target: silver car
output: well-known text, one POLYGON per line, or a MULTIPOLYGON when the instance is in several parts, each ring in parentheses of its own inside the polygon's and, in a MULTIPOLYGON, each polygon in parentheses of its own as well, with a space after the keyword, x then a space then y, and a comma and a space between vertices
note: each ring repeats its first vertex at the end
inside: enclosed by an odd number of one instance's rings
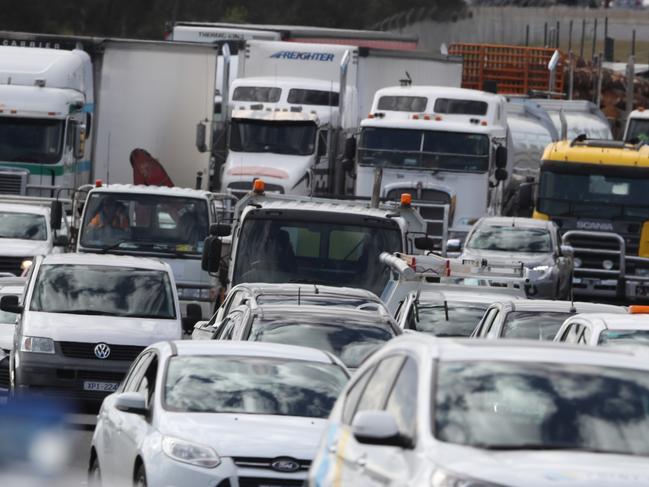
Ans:
POLYGON ((558 234, 558 228, 554 222, 527 218, 505 217, 486 217, 480 219, 469 232, 461 258, 469 260, 485 260, 491 264, 506 264, 519 263, 525 267, 534 270, 528 292, 528 297, 552 299, 569 299, 572 284, 573 252, 570 246, 561 245, 561 240, 558 234))

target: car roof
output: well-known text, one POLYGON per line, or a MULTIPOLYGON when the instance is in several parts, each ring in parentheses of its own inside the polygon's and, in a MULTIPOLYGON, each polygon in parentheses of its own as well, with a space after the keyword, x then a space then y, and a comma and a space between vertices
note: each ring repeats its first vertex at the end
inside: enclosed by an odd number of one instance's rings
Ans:
POLYGON ((256 295, 260 295, 297 296, 299 290, 300 294, 309 295, 336 296, 354 298, 362 298, 373 301, 380 302, 380 298, 375 294, 368 290, 359 288, 328 286, 311 284, 293 283, 243 283, 232 288, 231 292, 236 289, 247 289, 256 295))
POLYGON ((43 260, 43 264, 52 265, 97 265, 105 266, 126 267, 140 269, 168 271, 168 265, 158 259, 139 257, 124 255, 85 253, 62 253, 58 254, 50 254, 45 256, 43 260))
POLYGON ((601 320, 606 328, 613 330, 649 330, 649 315, 641 314, 631 314, 627 313, 623 314, 599 313, 586 313, 578 315, 578 317, 589 321, 601 320))
POLYGON ((50 208, 46 206, 37 205, 31 204, 27 204, 5 203, 0 202, 0 211, 3 212, 22 213, 35 214, 39 215, 48 216, 50 212, 50 208))
POLYGON ((570 365, 575 364, 629 368, 649 371, 649 362, 646 351, 633 349, 601 347, 588 347, 581 345, 570 345, 550 341, 528 340, 479 340, 464 338, 441 338, 419 333, 408 333, 393 339, 384 346, 383 353, 389 353, 390 349, 396 348, 417 349, 425 351, 430 357, 443 361, 488 361, 511 362, 535 362, 554 363, 570 365))
POLYGON ((539 300, 531 299, 529 300, 519 300, 501 301, 504 303, 510 305, 513 311, 559 312, 563 312, 568 313, 573 311, 573 306, 576 313, 628 313, 625 307, 608 304, 585 302, 575 302, 555 300, 539 300))
POLYGON ((552 222, 532 218, 512 217, 482 217, 476 225, 485 226, 485 225, 494 226, 505 226, 517 228, 535 228, 548 229, 552 227, 552 222))
POLYGON ((158 343, 153 346, 170 353, 174 353, 179 356, 206 355, 229 355, 253 357, 280 358, 331 364, 335 362, 329 354, 314 348, 290 345, 261 342, 218 340, 175 340, 177 341, 158 343))

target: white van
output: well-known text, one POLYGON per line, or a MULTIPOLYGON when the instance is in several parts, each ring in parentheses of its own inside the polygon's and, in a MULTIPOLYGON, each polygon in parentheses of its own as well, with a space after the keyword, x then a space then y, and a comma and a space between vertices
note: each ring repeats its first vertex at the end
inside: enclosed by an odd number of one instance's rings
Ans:
POLYGON ((3 296, 0 300, 0 310, 21 314, 16 328, 10 362, 10 380, 13 393, 50 394, 70 400, 98 402, 106 395, 116 390, 131 363, 145 347, 157 341, 180 339, 182 334, 180 309, 173 274, 169 265, 158 260, 125 256, 65 253, 35 258, 22 305, 16 295, 3 296))

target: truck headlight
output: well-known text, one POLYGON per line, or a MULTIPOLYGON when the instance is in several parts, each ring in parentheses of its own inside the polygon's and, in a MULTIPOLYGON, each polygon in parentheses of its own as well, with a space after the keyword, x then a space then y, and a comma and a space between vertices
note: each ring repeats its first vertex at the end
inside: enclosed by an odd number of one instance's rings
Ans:
POLYGON ((213 301, 217 295, 216 288, 199 288, 179 287, 177 288, 179 300, 188 301, 213 301))
POLYGON ((431 478, 431 487, 503 487, 498 484, 462 476, 444 470, 436 469, 431 478))
POLYGON ((162 441, 162 449, 165 454, 172 459, 180 462, 207 468, 215 468, 222 462, 217 453, 210 447, 171 437, 164 437, 162 441))
POLYGON ((548 265, 540 265, 532 268, 533 271, 535 271, 537 279, 542 280, 548 278, 552 271, 553 267, 548 265))
POLYGON ((50 338, 23 336, 21 340, 20 347, 20 351, 25 352, 42 353, 53 354, 55 353, 53 340, 50 338))
POLYGON ((33 261, 32 259, 24 259, 21 263, 20 268, 23 272, 28 269, 32 265, 33 261))

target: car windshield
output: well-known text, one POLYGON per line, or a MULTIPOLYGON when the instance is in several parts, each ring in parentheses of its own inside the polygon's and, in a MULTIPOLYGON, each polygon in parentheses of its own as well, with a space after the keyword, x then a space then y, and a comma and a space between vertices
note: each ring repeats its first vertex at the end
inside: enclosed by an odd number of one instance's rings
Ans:
POLYGON ((293 294, 279 295, 281 294, 261 294, 256 297, 256 301, 258 305, 277 304, 293 304, 343 307, 352 308, 369 308, 373 309, 384 305, 377 300, 370 300, 363 298, 354 296, 319 294, 308 294, 303 290, 300 292, 297 291, 293 294))
POLYGON ((45 216, 29 213, 23 213, 0 211, 0 238, 13 239, 36 240, 43 241, 47 239, 47 230, 45 216))
POLYGON ((55 119, 20 118, 12 117, 0 117, 0 161, 7 162, 30 162, 46 164, 55 164, 61 160, 62 154, 64 127, 64 121, 55 119))
POLYGON ((538 198, 538 211, 553 216, 565 216, 588 217, 599 219, 610 219, 623 218, 631 220, 645 220, 649 218, 649 202, 646 197, 649 192, 649 176, 647 172, 637 168, 625 168, 615 171, 609 167, 598 168, 595 164, 575 165, 574 172, 568 173, 566 168, 553 163, 545 163, 541 173, 538 198))
POLYGON ((42 265, 39 270, 30 305, 30 310, 51 313, 118 316, 169 319, 176 318, 172 289, 168 274, 163 271, 141 269, 125 267, 77 264, 79 265, 42 265))
POLYGON ((359 222, 349 224, 319 221, 317 215, 310 221, 299 221, 305 217, 297 215, 290 218, 287 210, 285 219, 279 220, 251 217, 245 219, 237 245, 233 281, 233 285, 244 282, 284 283, 289 282, 356 287, 372 291, 376 294, 381 293, 389 277, 389 271, 378 262, 380 253, 401 251, 401 233, 397 224, 392 220, 378 221, 374 227, 366 219, 359 218, 359 222))
POLYGON ((625 140, 632 143, 645 142, 645 143, 649 142, 649 119, 631 119, 629 123, 629 127, 626 136, 625 140))
POLYGON ((438 169, 447 171, 466 172, 484 172, 488 170, 490 149, 488 136, 479 134, 387 128, 366 127, 362 129, 358 152, 359 164, 364 165, 396 167, 406 169, 438 169))
POLYGON ((248 340, 255 341, 305 346, 329 352, 336 356, 349 368, 356 368, 362 363, 364 359, 393 337, 394 333, 387 327, 358 324, 348 321, 337 323, 327 319, 328 323, 298 322, 279 321, 272 323, 254 322, 248 340))
POLYGON ((525 228, 502 225, 481 225, 471 235, 465 248, 479 250, 490 250, 512 252, 541 253, 547 253, 552 251, 552 243, 550 233, 547 229, 541 228, 525 228))
POLYGON ((288 155, 312 155, 315 149, 317 127, 314 122, 306 121, 275 122, 243 119, 232 119, 231 126, 229 148, 235 152, 261 153, 265 152, 288 155))
POLYGON ((443 362, 436 367, 437 373, 434 413, 434 434, 437 439, 451 443, 495 450, 556 449, 576 450, 649 456, 649 374, 644 370, 622 369, 604 366, 526 362, 470 361, 443 362))
POLYGON ((545 340, 553 340, 562 324, 565 320, 571 316, 571 313, 559 312, 543 312, 535 311, 531 312, 515 311, 507 314, 503 326, 503 338, 545 340))
POLYGON ((447 302, 446 304, 421 304, 413 305, 408 316, 408 320, 406 324, 406 328, 442 337, 448 337, 452 336, 466 337, 470 336, 482 317, 490 303, 479 304, 473 303, 455 302, 451 303, 447 302))
POLYGON ((85 211, 80 240, 81 246, 87 249, 112 250, 119 252, 137 252, 199 257, 203 250, 204 240, 208 236, 209 220, 207 201, 203 199, 147 194, 96 192, 89 197, 85 211))
POLYGON ((326 418, 347 380, 346 376, 341 367, 331 364, 276 358, 278 359, 238 356, 178 356, 169 358, 164 389, 164 402, 167 409, 178 412, 256 414, 326 418))
POLYGON ((634 345, 649 346, 649 330, 616 330, 609 329, 601 331, 598 341, 598 345, 609 346, 634 345))

